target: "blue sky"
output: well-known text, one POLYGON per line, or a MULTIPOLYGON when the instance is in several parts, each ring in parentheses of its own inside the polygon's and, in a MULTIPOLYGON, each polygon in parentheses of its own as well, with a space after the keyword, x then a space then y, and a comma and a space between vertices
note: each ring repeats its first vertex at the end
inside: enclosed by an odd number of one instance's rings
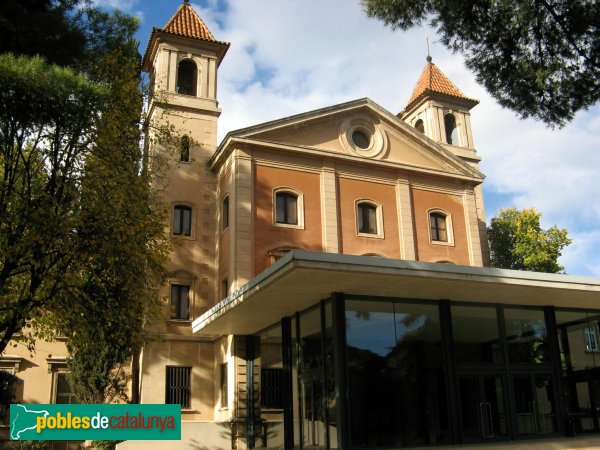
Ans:
MULTIPOLYGON (((546 228, 554 224, 568 229, 573 242, 565 251, 560 261, 569 274, 600 276, 600 104, 577 115, 573 122, 559 130, 552 130, 534 120, 519 120, 511 111, 503 109, 475 81, 474 77, 465 67, 461 56, 448 51, 440 44, 433 30, 416 29, 405 32, 394 32, 364 15, 357 0, 288 0, 194 0, 190 1, 217 39, 231 43, 231 47, 219 69, 219 100, 223 113, 219 122, 219 139, 230 130, 358 98, 368 97, 395 114, 403 108, 425 64, 427 34, 434 62, 466 95, 482 101, 471 112, 475 146, 482 159, 481 168, 487 176, 484 186, 487 218, 493 217, 500 208, 533 206, 544 214, 541 222, 546 228)), ((106 7, 117 7, 140 18, 138 37, 143 53, 153 26, 163 27, 182 2, 178 0, 95 0, 106 7)))

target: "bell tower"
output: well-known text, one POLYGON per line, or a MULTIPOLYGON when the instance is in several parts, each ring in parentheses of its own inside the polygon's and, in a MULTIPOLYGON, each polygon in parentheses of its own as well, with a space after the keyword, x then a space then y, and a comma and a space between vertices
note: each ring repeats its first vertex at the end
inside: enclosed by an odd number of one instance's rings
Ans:
MULTIPOLYGON (((421 74, 406 106, 398 115, 398 117, 458 157, 479 170, 479 163, 481 159, 477 154, 474 144, 470 118, 470 110, 480 102, 468 97, 432 62, 432 58, 428 54, 426 65, 421 74)), ((489 250, 487 244, 487 236, 483 198, 482 185, 475 187, 475 200, 479 224, 479 231, 482 248, 484 265, 489 265, 489 250)))
POLYGON ((146 123, 146 151, 149 169, 157 176, 153 179, 153 186, 160 196, 166 211, 165 230, 173 245, 168 264, 169 278, 160 291, 160 296, 164 301, 161 318, 151 325, 150 331, 159 338, 144 347, 140 363, 140 379, 139 398, 142 403, 180 403, 187 411, 186 420, 205 420, 213 417, 213 389, 200 389, 194 383, 204 374, 213 371, 213 344, 199 341, 192 333, 191 322, 216 303, 215 261, 216 205, 216 176, 206 167, 217 146, 217 123, 221 112, 217 99, 217 71, 229 47, 228 43, 218 41, 189 3, 185 0, 163 28, 153 28, 142 62, 142 69, 150 75, 150 94, 146 123))

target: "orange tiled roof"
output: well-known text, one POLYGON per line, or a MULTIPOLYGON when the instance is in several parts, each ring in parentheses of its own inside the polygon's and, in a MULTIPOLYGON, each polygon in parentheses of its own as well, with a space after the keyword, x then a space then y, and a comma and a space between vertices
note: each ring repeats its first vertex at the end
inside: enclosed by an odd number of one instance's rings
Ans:
POLYGON ((187 37, 200 39, 208 41, 217 42, 213 35, 191 6, 187 0, 185 0, 165 26, 161 31, 179 35, 187 37))
POLYGON ((438 93, 460 98, 473 102, 477 102, 476 100, 466 97, 454 83, 448 79, 438 67, 428 58, 428 62, 420 76, 418 81, 408 102, 405 110, 409 108, 412 104, 424 94, 429 92, 434 93, 438 93))

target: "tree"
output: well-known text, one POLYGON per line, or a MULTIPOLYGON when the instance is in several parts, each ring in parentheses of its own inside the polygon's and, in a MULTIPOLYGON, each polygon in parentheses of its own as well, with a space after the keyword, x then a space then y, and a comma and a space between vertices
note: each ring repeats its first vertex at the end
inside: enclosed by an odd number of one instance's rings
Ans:
POLYGON ((133 35, 137 25, 135 19, 89 10, 85 20, 85 56, 73 61, 72 66, 82 72, 47 64, 39 57, 0 55, 0 187, 0 354, 14 335, 26 326, 31 329, 22 336, 52 338, 58 330, 68 337, 67 345, 74 361, 72 366, 95 368, 96 383, 87 387, 91 398, 106 390, 115 371, 144 339, 144 324, 149 321, 158 304, 156 287, 162 283, 168 246, 164 233, 163 211, 152 194, 147 173, 142 170, 143 157, 140 147, 141 105, 139 57, 133 35), (89 365, 93 355, 103 358, 98 365, 89 365))
POLYGON ((0 354, 16 333, 44 307, 54 300, 66 286, 66 275, 72 265, 79 216, 77 206, 83 162, 96 135, 96 119, 107 100, 107 91, 103 86, 93 83, 71 69, 45 64, 40 57, 31 58, 0 54, 0 139, 0 354))
POLYGON ((577 111, 590 107, 600 99, 600 2, 596 0, 532 0, 517 2, 510 0, 474 0, 469 2, 454 0, 361 0, 368 16, 378 18, 394 29, 406 30, 427 22, 438 31, 445 46, 464 55, 467 67, 475 73, 477 79, 501 105, 511 109, 523 118, 532 117, 540 120, 551 126, 562 126, 573 118, 577 111))
POLYGON ((560 266, 557 261, 563 249, 572 242, 567 236, 568 232, 564 229, 559 229, 556 225, 547 230, 542 229, 540 225, 540 219, 542 215, 533 208, 520 210, 512 208, 501 210, 491 221, 488 231, 491 255, 491 267, 521 270, 555 273, 563 271, 564 267, 560 266))

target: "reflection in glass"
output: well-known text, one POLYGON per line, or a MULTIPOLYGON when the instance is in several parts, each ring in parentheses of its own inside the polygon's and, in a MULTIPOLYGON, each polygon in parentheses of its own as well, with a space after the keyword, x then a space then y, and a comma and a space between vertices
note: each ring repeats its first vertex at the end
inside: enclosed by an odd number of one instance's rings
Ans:
POLYGON ((556 315, 557 327, 559 334, 561 357, 563 364, 563 369, 570 371, 574 371, 594 368, 600 366, 600 354, 598 348, 598 325, 600 318, 600 312, 572 311, 565 311, 557 310, 556 315))
POLYGON ((480 363, 485 362, 502 363, 502 357, 498 327, 496 307, 451 306, 451 311, 453 336, 456 362, 461 363, 480 363))
POLYGON ((506 335, 509 358, 510 362, 523 363, 543 363, 547 364, 551 363, 548 348, 547 332, 543 309, 531 309, 505 308, 504 313, 505 317, 506 335))
POLYGON ((442 368, 442 351, 438 307, 431 304, 417 304, 385 301, 346 300, 347 351, 349 386, 351 406, 351 429, 353 446, 357 448, 380 446, 395 447, 424 444, 435 444, 449 439, 444 379, 442 368))
POLYGON ((323 387, 323 361, 321 323, 321 312, 320 307, 316 307, 300 315, 300 334, 299 339, 300 357, 299 378, 301 415, 302 419, 302 441, 304 447, 324 447, 326 443, 326 410, 325 406, 326 398, 323 387))
POLYGON ((563 310, 557 309, 556 318, 563 371, 566 375, 564 381, 567 397, 567 409, 570 426, 569 432, 579 433, 589 431, 597 431, 600 417, 600 388, 598 380, 600 373, 600 355, 597 348, 598 340, 598 323, 600 319, 600 311, 583 311, 563 310))

